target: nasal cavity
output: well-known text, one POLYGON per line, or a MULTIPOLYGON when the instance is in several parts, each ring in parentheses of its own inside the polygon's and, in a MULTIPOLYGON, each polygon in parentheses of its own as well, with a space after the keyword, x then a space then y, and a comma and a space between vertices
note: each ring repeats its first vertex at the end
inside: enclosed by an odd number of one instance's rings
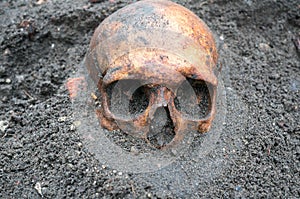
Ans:
POLYGON ((149 134, 148 132, 147 138, 150 142, 151 144, 157 148, 161 148, 171 142, 175 136, 174 125, 170 115, 169 109, 166 107, 159 107, 154 114, 154 116, 152 120, 151 119, 149 134))

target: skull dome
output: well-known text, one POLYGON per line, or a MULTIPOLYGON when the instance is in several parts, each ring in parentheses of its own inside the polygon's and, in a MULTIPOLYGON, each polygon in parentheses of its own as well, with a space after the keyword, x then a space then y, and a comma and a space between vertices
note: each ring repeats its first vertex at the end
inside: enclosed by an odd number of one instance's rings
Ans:
POLYGON ((200 132, 205 132, 209 130, 216 111, 216 92, 218 81, 215 73, 217 66, 217 52, 215 42, 211 32, 204 22, 189 10, 175 3, 164 0, 144 0, 129 5, 117 11, 104 20, 95 31, 90 43, 89 50, 84 61, 91 78, 96 85, 101 95, 101 107, 97 112, 101 125, 108 130, 120 129, 127 133, 137 137, 143 138, 149 141, 151 137, 161 131, 164 125, 169 122, 170 131, 174 134, 168 142, 160 144, 159 148, 173 146, 181 141, 188 130, 196 130, 200 132), (166 122, 159 126, 164 118, 168 118, 166 122))

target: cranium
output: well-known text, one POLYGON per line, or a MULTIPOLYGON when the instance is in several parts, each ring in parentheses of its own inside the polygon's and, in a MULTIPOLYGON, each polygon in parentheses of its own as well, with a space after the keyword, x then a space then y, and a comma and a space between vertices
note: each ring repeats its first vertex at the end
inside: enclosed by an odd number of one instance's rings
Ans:
POLYGON ((205 23, 189 10, 173 2, 161 0, 144 0, 122 8, 104 20, 96 30, 91 40, 89 50, 85 60, 85 64, 93 81, 97 86, 102 98, 102 106, 97 112, 101 125, 109 130, 120 129, 127 133, 148 140, 162 130, 166 133, 173 133, 172 139, 158 145, 158 148, 173 146, 183 139, 185 133, 192 129, 203 133, 209 130, 216 111, 216 98, 217 78, 215 73, 217 66, 217 52, 213 35, 205 23), (164 128, 169 121, 171 129, 164 128), (169 119, 160 125, 165 116, 169 119), (131 103, 140 103, 138 108, 131 103), (116 105, 123 103, 122 107, 116 105))

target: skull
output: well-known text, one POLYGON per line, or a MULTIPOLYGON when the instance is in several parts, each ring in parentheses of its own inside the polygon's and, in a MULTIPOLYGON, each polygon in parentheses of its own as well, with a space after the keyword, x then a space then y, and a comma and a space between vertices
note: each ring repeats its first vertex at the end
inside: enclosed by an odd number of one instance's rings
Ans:
POLYGON ((175 145, 183 139, 185 134, 191 130, 196 130, 200 132, 207 132, 210 128, 211 124, 216 112, 216 98, 217 78, 215 73, 217 68, 217 52, 213 35, 205 23, 189 10, 173 2, 161 0, 143 0, 125 7, 119 10, 104 20, 95 31, 90 43, 90 47, 85 59, 85 64, 91 78, 96 85, 101 95, 101 107, 96 112, 103 127, 109 130, 120 129, 129 134, 146 140, 150 143, 160 132, 170 135, 170 139, 154 146, 158 148, 167 148, 175 145))

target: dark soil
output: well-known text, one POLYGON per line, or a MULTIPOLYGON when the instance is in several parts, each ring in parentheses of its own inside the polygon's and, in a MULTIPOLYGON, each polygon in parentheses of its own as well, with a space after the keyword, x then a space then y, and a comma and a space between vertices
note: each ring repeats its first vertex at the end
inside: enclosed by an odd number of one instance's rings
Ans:
MULTIPOLYGON (((75 75, 83 59, 94 30, 103 19, 118 9, 132 2, 118 0, 102 1, 92 4, 87 0, 45 1, 23 0, 13 1, 0 1, 0 166, 0 198, 135 198, 184 198, 188 197, 201 198, 276 198, 300 198, 300 76, 300 2, 296 0, 237 0, 233 1, 221 0, 213 0, 203 1, 193 0, 175 1, 190 9, 206 22, 217 36, 222 54, 224 84, 228 93, 227 106, 228 108, 224 132, 213 151, 205 157, 207 165, 200 166, 197 157, 187 156, 185 160, 178 160, 174 165, 155 172, 135 174, 122 172, 106 166, 93 155, 74 127, 74 118, 72 104, 65 86, 66 79, 75 75), (245 118, 235 117, 237 114, 245 118)), ((190 150, 197 149, 197 142, 193 142, 190 150)))

